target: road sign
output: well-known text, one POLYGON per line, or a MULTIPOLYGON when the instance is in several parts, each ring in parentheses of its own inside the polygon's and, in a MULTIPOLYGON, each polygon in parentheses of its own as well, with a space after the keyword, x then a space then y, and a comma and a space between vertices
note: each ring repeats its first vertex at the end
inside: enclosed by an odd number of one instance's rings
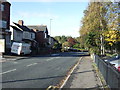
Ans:
POLYGON ((5 52, 5 40, 4 39, 0 39, 0 52, 5 52))

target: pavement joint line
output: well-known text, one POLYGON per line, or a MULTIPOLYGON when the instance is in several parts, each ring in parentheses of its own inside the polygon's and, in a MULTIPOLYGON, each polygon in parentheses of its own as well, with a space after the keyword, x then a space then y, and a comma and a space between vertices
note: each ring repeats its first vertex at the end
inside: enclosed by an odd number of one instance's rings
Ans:
POLYGON ((68 80, 75 69, 79 64, 79 63, 82 58, 82 56, 78 61, 70 71, 68 76, 66 78, 63 83, 60 87, 60 90, 61 90, 68 80))
POLYGON ((35 63, 27 65, 27 67, 32 66, 37 64, 39 63, 35 63))
POLYGON ((5 74, 11 72, 16 71, 16 69, 11 69, 13 70, 9 70, 5 72, 0 73, 0 75, 5 74))

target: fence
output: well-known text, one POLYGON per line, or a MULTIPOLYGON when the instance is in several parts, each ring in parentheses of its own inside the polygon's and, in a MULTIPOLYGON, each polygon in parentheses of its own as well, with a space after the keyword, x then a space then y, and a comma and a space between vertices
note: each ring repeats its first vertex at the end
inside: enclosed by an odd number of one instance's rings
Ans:
POLYGON ((96 55, 95 56, 95 62, 97 65, 99 69, 105 80, 107 84, 110 88, 115 88, 120 89, 120 73, 115 69, 117 68, 113 67, 110 63, 103 61, 105 60, 100 59, 100 57, 96 55))

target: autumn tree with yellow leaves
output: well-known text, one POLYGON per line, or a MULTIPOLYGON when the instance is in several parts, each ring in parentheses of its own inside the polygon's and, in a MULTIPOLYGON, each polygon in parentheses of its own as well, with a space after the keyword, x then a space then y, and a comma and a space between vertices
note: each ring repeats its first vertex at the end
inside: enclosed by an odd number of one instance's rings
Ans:
POLYGON ((84 16, 82 20, 82 25, 80 29, 80 39, 81 43, 83 43, 85 47, 87 47, 90 51, 91 49, 95 52, 93 53, 96 53, 96 51, 100 53, 101 49, 100 49, 102 45, 102 49, 105 48, 106 50, 109 49, 116 49, 118 52, 120 48, 120 30, 119 23, 120 19, 118 14, 120 9, 119 10, 119 6, 118 3, 108 2, 90 2, 87 9, 84 12, 84 16))

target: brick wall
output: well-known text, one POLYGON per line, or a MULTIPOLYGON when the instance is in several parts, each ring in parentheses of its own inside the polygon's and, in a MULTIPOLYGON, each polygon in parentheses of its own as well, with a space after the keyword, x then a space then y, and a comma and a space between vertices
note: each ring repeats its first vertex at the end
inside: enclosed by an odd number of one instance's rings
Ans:
POLYGON ((45 35, 44 32, 36 32, 36 40, 39 44, 40 46, 44 46, 45 42, 45 37, 44 39, 45 35))
POLYGON ((7 28, 5 28, 9 30, 10 20, 10 8, 11 4, 8 2, 3 2, 1 3, 0 4, 3 4, 4 6, 4 11, 0 11, 0 19, 5 20, 3 21, 7 21, 7 28))

